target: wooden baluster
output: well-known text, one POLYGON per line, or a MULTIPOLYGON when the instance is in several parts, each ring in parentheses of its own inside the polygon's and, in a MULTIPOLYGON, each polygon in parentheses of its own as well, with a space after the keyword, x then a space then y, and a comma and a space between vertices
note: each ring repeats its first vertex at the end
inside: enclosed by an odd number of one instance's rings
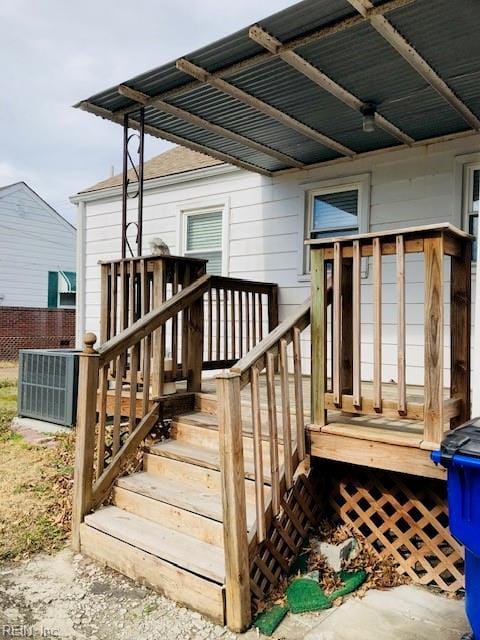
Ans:
POLYGON ((278 324, 279 317, 278 308, 278 285, 272 286, 268 295, 268 332, 271 332, 278 324))
POLYGON ((221 312, 220 297, 220 293, 221 289, 216 287, 215 291, 216 297, 215 303, 216 302, 216 359, 217 361, 221 359, 221 312))
POLYGON ((222 484, 223 523, 225 564, 225 588, 226 622, 230 630, 241 632, 251 623, 251 606, 248 539, 247 532, 245 486, 245 479, 240 394, 240 376, 232 373, 225 373, 217 376, 217 386, 220 456, 220 464, 222 484))
POLYGON ((250 295, 247 290, 245 293, 245 299, 246 303, 245 307, 246 323, 246 351, 248 352, 251 348, 251 344, 250 337, 251 339, 250 328, 251 323, 250 312, 250 295))
POLYGON ((333 275, 333 356, 332 367, 333 389, 333 400, 336 406, 341 407, 341 397, 342 393, 341 384, 341 349, 342 335, 341 331, 342 321, 341 295, 342 275, 342 262, 341 245, 337 241, 334 246, 333 275))
POLYGON ((232 288, 230 295, 231 299, 231 356, 234 361, 237 353, 236 348, 236 315, 235 296, 235 292, 232 288))
POLYGON ((257 341, 257 331, 256 310, 256 297, 255 292, 252 292, 252 348, 256 345, 257 341))
MULTIPOLYGON (((137 422, 136 417, 137 410, 136 408, 139 361, 139 343, 129 349, 130 372, 130 407, 128 427, 130 434, 134 429, 137 422)), ((130 270, 129 293, 129 327, 136 321, 136 262, 130 259, 129 266, 130 270)))
POLYGON ((353 381, 353 403, 355 407, 360 408, 362 403, 361 392, 361 249, 359 240, 353 240, 353 272, 352 277, 353 281, 352 302, 352 327, 353 351, 352 355, 353 381))
POLYGON ((397 333, 397 366, 398 388, 398 411, 400 415, 406 415, 407 411, 406 390, 406 328, 405 305, 405 253, 404 240, 403 236, 396 236, 396 268, 397 290, 397 314, 398 318, 397 333))
MULTIPOLYGON (((144 338, 143 357, 143 382, 142 405, 142 412, 144 416, 149 412, 150 399, 150 383, 151 355, 152 337, 150 333, 144 338)), ((146 314, 150 304, 150 284, 148 274, 148 266, 146 261, 144 258, 141 262, 141 295, 142 317, 146 314)))
POLYGON ((283 436, 284 458, 284 465, 286 486, 287 490, 291 488, 293 484, 292 438, 291 431, 291 418, 289 392, 288 357, 287 352, 287 340, 283 337, 280 341, 280 374, 281 396, 282 416, 283 436))
POLYGON ((92 500, 92 485, 94 474, 95 437, 97 394, 99 379, 99 356, 93 348, 96 341, 96 335, 87 332, 84 339, 84 351, 80 354, 79 364, 78 404, 77 413, 75 459, 72 516, 72 545, 75 551, 80 551, 80 527, 85 515, 90 511, 92 500))
POLYGON ((327 378, 326 373, 326 334, 326 312, 327 306, 325 269, 324 248, 311 248, 311 306, 313 310, 311 325, 312 374, 312 386, 311 390, 312 396, 312 409, 311 416, 313 425, 324 426, 326 422, 325 395, 327 378))
POLYGON ((444 322, 444 306, 443 237, 424 238, 425 299, 424 304, 424 352, 424 442, 422 446, 428 448, 437 447, 441 442, 444 428, 443 411, 444 400, 443 395, 443 344, 444 322))
POLYGON ((451 256, 451 298, 450 302, 451 336, 451 397, 462 401, 459 415, 451 420, 451 426, 456 427, 470 419, 471 409, 470 390, 471 348, 471 243, 467 239, 462 246, 462 256, 451 256))
POLYGON ((105 453, 105 430, 106 422, 107 400, 109 364, 107 362, 101 369, 99 378, 100 382, 100 392, 98 400, 98 416, 97 439, 97 453, 96 476, 97 480, 100 477, 104 469, 105 453))
POLYGON ((122 412, 122 402, 123 380, 125 373, 125 366, 126 354, 125 352, 117 357, 115 371, 115 385, 114 408, 113 426, 112 447, 112 454, 115 455, 118 451, 120 447, 120 435, 122 412))
MULTIPOLYGON (((173 380, 177 380, 178 366, 178 313, 172 317, 172 340, 171 338, 172 351, 171 355, 172 361, 172 366, 173 380)), ((178 262, 175 261, 173 268, 172 293, 172 297, 178 293, 179 287, 179 269, 178 262)))
POLYGON ((111 302, 111 293, 109 283, 109 274, 110 268, 109 264, 101 264, 101 297, 100 320, 100 344, 102 344, 108 340, 110 336, 109 333, 110 318, 111 308, 110 310, 111 302))
POLYGON ((228 329, 228 291, 225 287, 223 290, 223 316, 224 334, 223 338, 224 348, 224 360, 228 360, 228 336, 229 338, 228 329))
POLYGON ((373 275, 374 297, 374 351, 373 358, 374 362, 373 385, 373 407, 377 412, 382 412, 382 252, 380 240, 378 237, 373 239, 373 275))
POLYGON ((197 392, 201 391, 201 383, 203 363, 204 309, 203 296, 190 306, 188 316, 188 364, 187 391, 197 392))
POLYGON ((352 308, 353 286, 353 260, 345 258, 342 262, 341 285, 341 361, 340 384, 341 393, 349 395, 353 394, 353 327, 352 308))
POLYGON ((275 393, 275 355, 270 351, 268 351, 266 360, 267 394, 269 431, 270 464, 271 480, 272 502, 272 512, 274 516, 278 515, 280 508, 279 462, 278 443, 277 411, 275 393))
POLYGON ((117 315, 117 263, 112 262, 110 266, 111 290, 111 301, 110 310, 111 314, 110 319, 110 334, 109 338, 114 337, 117 333, 117 321, 116 323, 117 315))
POLYGON ((239 354, 240 358, 242 357, 244 352, 243 335, 243 292, 239 290, 239 354))
POLYGON ((259 340, 261 341, 263 338, 264 333, 263 328, 263 306, 262 295, 260 292, 258 295, 259 322, 259 340))
POLYGON ((297 450, 299 463, 304 459, 306 450, 305 445, 305 427, 304 416, 303 393, 302 365, 301 346, 301 335, 299 327, 293 327, 293 353, 294 375, 295 406, 296 426, 297 450))
MULTIPOLYGON (((164 383, 165 342, 165 327, 161 326, 153 333, 153 371, 151 376, 152 380, 152 389, 154 397, 163 395, 164 383)), ((157 309, 162 305, 165 300, 166 288, 166 272, 165 263, 163 259, 155 260, 153 264, 153 308, 157 309)))
MULTIPOLYGON (((118 295, 117 291, 118 287, 117 276, 117 263, 112 262, 110 266, 111 292, 110 320, 110 338, 114 337, 117 333, 117 315, 118 295)), ((112 375, 115 375, 115 360, 111 364, 112 371, 112 375)))
POLYGON ((212 313, 212 290, 211 285, 207 292, 207 317, 208 329, 207 348, 208 354, 207 358, 210 363, 213 359, 212 352, 212 346, 213 328, 212 324, 213 320, 212 313))
MULTIPOLYGON (((185 309, 182 313, 182 378, 186 379, 188 375, 188 316, 189 310, 185 309)), ((190 265, 186 263, 184 270, 182 287, 184 288, 190 284, 190 265)))
POLYGON ((255 478, 256 507, 257 525, 257 538, 259 543, 265 539, 266 533, 265 508, 264 483, 263 460, 263 443, 261 427, 260 395, 259 384, 259 371, 257 367, 253 366, 250 373, 253 432, 254 458, 255 478))

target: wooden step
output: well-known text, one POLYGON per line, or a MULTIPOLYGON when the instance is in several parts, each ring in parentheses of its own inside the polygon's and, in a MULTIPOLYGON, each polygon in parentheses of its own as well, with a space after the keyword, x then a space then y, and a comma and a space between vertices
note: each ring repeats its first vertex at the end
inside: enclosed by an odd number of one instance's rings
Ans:
POLYGON ((203 516, 162 501, 157 500, 138 492, 129 490, 119 486, 115 486, 113 492, 113 504, 126 511, 163 525, 175 531, 187 532, 194 538, 218 547, 223 547, 223 527, 221 522, 203 516))
MULTIPOLYGON (((179 476, 175 480, 145 472, 141 472, 117 479, 116 486, 148 498, 156 502, 164 503, 188 512, 192 515, 197 515, 203 520, 211 519, 221 523, 223 519, 221 493, 215 489, 206 489, 200 486, 195 487, 183 482, 183 477, 179 476)), ((247 527, 251 527, 255 519, 255 505, 249 502, 247 506, 247 527)), ((160 523, 167 523, 168 521, 163 519, 159 521, 154 517, 149 518, 160 523)), ((196 538, 189 529, 185 529, 191 535, 196 538)))
MULTIPOLYGON (((224 611, 224 590, 222 586, 162 559, 151 553, 114 537, 98 529, 83 523, 80 528, 81 552, 91 557, 99 562, 140 583, 145 584, 177 602, 200 612, 219 624, 225 624, 224 611)), ((198 545, 200 541, 196 540, 194 544, 198 545)))
POLYGON ((203 542, 184 533, 173 530, 134 514, 125 511, 115 506, 108 506, 86 516, 85 523, 89 526, 106 534, 196 575, 212 581, 220 585, 224 583, 224 557, 223 550, 216 546, 203 542))
MULTIPOLYGON (((217 451, 219 447, 218 421, 217 416, 199 412, 187 414, 177 417, 172 421, 170 433, 172 439, 173 439, 197 445, 217 451)), ((250 433, 246 432, 243 438, 243 445, 244 455, 253 460, 254 454, 254 442, 250 433)), ((264 464, 268 464, 269 458, 269 439, 265 435, 262 440, 262 448, 264 464)), ((278 445, 279 461, 281 465, 284 458, 284 449, 280 441, 278 445)))
MULTIPOLYGON (((176 481, 181 478, 183 483, 190 492, 190 487, 198 488, 216 493, 217 495, 221 495, 221 476, 218 468, 207 468, 176 459, 153 453, 145 453, 143 459, 143 470, 149 473, 176 481)), ((245 491, 247 503, 255 504, 255 485, 254 481, 250 479, 245 479, 245 491)), ((271 490, 267 487, 267 493, 271 490)))
MULTIPOLYGON (((155 444, 148 449, 151 454, 157 455, 214 470, 219 470, 219 451, 179 440, 168 440, 163 442, 155 444)), ((252 479, 255 477, 253 460, 245 455, 245 478, 252 479)), ((267 461, 264 465, 264 484, 271 484, 270 466, 267 461)))

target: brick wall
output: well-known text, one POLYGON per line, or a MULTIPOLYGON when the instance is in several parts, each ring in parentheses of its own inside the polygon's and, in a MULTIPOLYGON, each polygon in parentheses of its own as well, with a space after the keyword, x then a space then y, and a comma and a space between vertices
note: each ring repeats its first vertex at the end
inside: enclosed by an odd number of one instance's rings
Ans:
POLYGON ((0 360, 17 360, 19 349, 38 348, 73 348, 75 344, 75 309, 54 309, 19 307, 0 307, 0 360))

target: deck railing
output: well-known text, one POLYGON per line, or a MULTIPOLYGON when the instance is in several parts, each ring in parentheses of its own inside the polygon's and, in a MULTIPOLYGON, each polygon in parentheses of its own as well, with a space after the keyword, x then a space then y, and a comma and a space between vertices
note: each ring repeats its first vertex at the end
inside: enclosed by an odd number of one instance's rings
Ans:
MULTIPOLYGON (((148 256, 100 263, 101 271, 101 296, 100 345, 120 334, 137 321, 194 282, 206 272, 206 261, 176 256, 148 256)), ((215 276, 204 295, 203 313, 199 308, 190 313, 202 313, 205 326, 203 333, 203 369, 218 369, 231 366, 278 324, 278 306, 277 285, 215 276)), ((162 395, 165 383, 187 379, 189 309, 181 313, 173 316, 164 326, 159 327, 146 343, 138 346, 129 353, 122 369, 125 382, 133 375, 142 383, 144 375, 148 377, 155 395, 162 395)), ((114 362, 108 376, 117 377, 114 362)))
POLYGON ((296 472, 306 456, 302 372, 306 370, 301 347, 301 335, 310 323, 310 300, 306 300, 293 315, 279 325, 227 372, 217 376, 217 390, 225 547, 226 577, 226 615, 229 628, 242 631, 251 620, 251 590, 250 569, 253 549, 265 540, 271 524, 285 506, 283 499, 285 492, 292 488, 296 472), (246 474, 244 445, 245 419, 251 424, 254 469, 256 520, 254 530, 247 531, 245 488, 244 479, 246 474), (241 389, 248 386, 250 393, 247 407, 241 400, 241 389), (266 385, 266 413, 262 406, 261 381, 266 385), (289 392, 290 377, 293 377, 294 399, 292 407, 289 392), (269 425, 264 432, 261 425, 269 425), (281 414, 279 426, 278 410, 281 414))
MULTIPOLYGON (((173 412, 175 402, 181 403, 190 399, 193 410, 193 393, 201 390, 202 371, 206 368, 218 368, 236 362, 242 350, 258 341, 263 330, 268 331, 277 318, 276 286, 243 280, 202 274, 189 284, 183 278, 181 288, 157 307, 148 306, 145 301, 156 286, 155 277, 149 278, 147 260, 121 261, 121 290, 131 292, 122 299, 131 299, 130 309, 145 311, 120 332, 113 335, 95 351, 96 335, 86 334, 84 352, 80 355, 73 525, 74 547, 79 545, 79 527, 85 514, 105 500, 116 478, 146 437, 164 415, 167 405, 173 412), (213 329, 209 310, 206 324, 204 313, 212 300, 222 300, 223 315, 216 316, 213 329), (173 380, 186 380, 186 392, 164 395, 164 384, 173 380), (173 343, 180 341, 170 371, 165 365, 165 344, 167 339, 173 343), (213 339, 218 343, 219 335, 224 349, 216 352, 209 361, 204 360, 205 348, 209 351, 209 341, 213 339), (266 329, 259 329, 266 314, 266 329), (135 276, 129 280, 125 276, 126 272, 135 276)), ((162 276, 159 283, 167 281, 162 276)))
MULTIPOLYGON (((441 442, 446 423, 455 426, 470 416, 470 355, 471 237, 448 224, 440 225, 311 241, 312 295, 312 422, 320 427, 326 424, 328 410, 399 419, 412 419, 422 421, 424 425, 422 448, 433 448, 441 442), (424 359, 424 402, 407 402, 406 373, 406 255, 417 254, 423 257, 424 307, 424 359), (397 399, 384 397, 382 379, 383 350, 382 331, 382 295, 385 280, 382 276, 384 256, 395 256, 395 266, 397 326, 397 399), (362 289, 361 282, 362 262, 365 258, 371 261, 373 310, 369 322, 373 324, 373 381, 371 398, 362 393, 362 289), (445 314, 446 257, 450 257, 450 331, 451 377, 449 398, 444 397, 444 331, 447 326, 445 314), (329 271, 333 276, 333 289, 331 353, 327 353, 326 277, 329 271), (331 385, 328 384, 327 360, 331 360, 331 385)), ((421 260, 417 260, 416 267, 422 269, 421 260)))

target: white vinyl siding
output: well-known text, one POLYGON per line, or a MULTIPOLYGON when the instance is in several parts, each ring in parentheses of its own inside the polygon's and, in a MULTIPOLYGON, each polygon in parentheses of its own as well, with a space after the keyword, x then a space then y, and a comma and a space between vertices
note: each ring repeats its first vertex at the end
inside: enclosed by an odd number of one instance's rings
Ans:
MULTIPOLYGON (((309 192, 321 189, 331 192, 339 187, 352 188, 360 183, 359 214, 359 232, 374 231, 446 222, 462 227, 462 185, 463 165, 459 168, 458 158, 477 153, 480 146, 480 134, 425 147, 401 149, 306 171, 292 172, 272 179, 239 169, 225 175, 187 181, 145 192, 144 213, 144 246, 148 247, 149 238, 160 235, 168 243, 172 254, 183 254, 185 213, 221 211, 221 203, 228 201, 228 216, 224 214, 223 252, 224 272, 232 277, 279 283, 279 319, 289 316, 310 294, 309 276, 303 273, 304 242, 307 229, 306 213, 309 192)), ((86 301, 85 330, 97 331, 100 305, 100 274, 97 261, 120 256, 120 231, 119 216, 121 197, 120 192, 115 199, 100 199, 86 203, 86 301)), ((423 384, 424 279, 422 259, 407 260, 407 383, 423 384)), ((386 382, 397 377, 396 354, 396 277, 394 260, 386 256, 383 267, 386 284, 383 294, 383 377, 386 382)), ((373 371, 373 351, 372 274, 366 270, 362 283, 362 304, 363 378, 370 379, 373 371)), ((307 367, 310 352, 309 333, 305 331, 303 346, 307 367)), ((444 313, 448 324, 448 307, 444 313)))
POLYGON ((196 213, 186 213, 185 236, 185 243, 184 254, 191 257, 207 259, 207 272, 211 274, 218 275, 222 275, 222 211, 214 211, 216 212, 196 213))

